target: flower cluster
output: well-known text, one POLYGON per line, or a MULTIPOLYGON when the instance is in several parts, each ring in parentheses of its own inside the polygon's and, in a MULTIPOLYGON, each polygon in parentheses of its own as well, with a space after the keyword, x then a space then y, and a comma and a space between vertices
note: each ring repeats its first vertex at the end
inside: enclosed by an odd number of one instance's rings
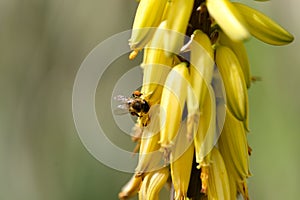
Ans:
POLYGON ((159 193, 164 185, 169 185, 171 199, 181 200, 188 199, 196 200, 201 199, 222 199, 229 200, 236 199, 240 193, 245 200, 249 198, 247 186, 247 179, 250 175, 249 164, 249 157, 252 149, 248 146, 247 137, 249 126, 248 90, 253 80, 244 42, 252 36, 266 43, 273 45, 284 45, 293 41, 293 36, 271 19, 260 12, 243 4, 226 0, 140 0, 133 25, 132 35, 129 41, 132 52, 128 58, 133 59, 141 50, 143 54, 143 83, 140 93, 133 96, 134 105, 130 106, 131 112, 138 116, 136 134, 139 144, 139 162, 135 173, 132 178, 122 189, 119 195, 119 199, 127 199, 137 194, 140 200, 154 200, 159 198, 159 193), (143 109, 139 102, 147 105, 147 109, 143 109))

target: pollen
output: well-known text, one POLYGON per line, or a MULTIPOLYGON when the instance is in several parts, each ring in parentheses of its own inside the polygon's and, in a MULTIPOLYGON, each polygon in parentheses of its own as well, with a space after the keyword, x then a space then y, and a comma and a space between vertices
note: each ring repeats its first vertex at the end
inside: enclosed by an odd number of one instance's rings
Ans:
POLYGON ((136 50, 134 50, 130 53, 129 58, 130 60, 134 60, 138 54, 138 51, 136 50))

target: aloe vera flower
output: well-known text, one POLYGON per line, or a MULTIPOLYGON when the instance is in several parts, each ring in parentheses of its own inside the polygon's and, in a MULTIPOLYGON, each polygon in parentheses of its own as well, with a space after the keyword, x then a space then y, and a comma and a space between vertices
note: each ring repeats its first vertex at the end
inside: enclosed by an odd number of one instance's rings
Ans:
POLYGON ((244 42, 253 36, 263 42, 273 45, 285 45, 291 43, 294 39, 292 35, 278 24, 262 13, 241 3, 233 2, 226 0, 140 0, 133 24, 132 35, 129 41, 132 52, 128 58, 132 59, 143 50, 143 84, 139 95, 133 97, 135 103, 146 102, 150 109, 137 109, 133 112, 138 118, 136 127, 139 127, 139 162, 135 173, 119 194, 119 199, 128 199, 137 194, 140 200, 148 200, 159 199, 159 193, 165 184, 170 188, 170 199, 182 200, 187 199, 195 200, 204 199, 236 199, 240 194, 245 200, 249 199, 247 180, 251 175, 249 167, 249 157, 252 149, 248 146, 247 135, 250 131, 249 119, 248 91, 253 80, 250 70, 250 66, 244 42), (224 93, 224 109, 220 111, 220 90, 224 93), (216 79, 216 74, 220 74, 220 79, 216 79), (223 84, 216 84, 221 80, 223 84))

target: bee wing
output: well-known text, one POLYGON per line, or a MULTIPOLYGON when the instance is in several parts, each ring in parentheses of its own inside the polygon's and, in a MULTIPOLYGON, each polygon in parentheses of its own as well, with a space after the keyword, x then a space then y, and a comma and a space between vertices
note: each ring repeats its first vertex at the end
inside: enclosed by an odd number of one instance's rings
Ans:
POLYGON ((113 110, 115 111, 113 111, 115 115, 121 115, 128 114, 129 112, 129 105, 131 104, 132 100, 132 99, 122 95, 118 95, 113 98, 115 99, 113 100, 118 101, 119 104, 116 109, 113 110))
POLYGON ((115 115, 122 115, 130 113, 129 112, 129 108, 127 104, 122 104, 118 105, 116 109, 113 110, 115 111, 113 111, 115 115))
POLYGON ((118 95, 114 97, 114 101, 115 100, 119 102, 124 103, 132 102, 134 99, 130 97, 127 97, 122 95, 118 95))

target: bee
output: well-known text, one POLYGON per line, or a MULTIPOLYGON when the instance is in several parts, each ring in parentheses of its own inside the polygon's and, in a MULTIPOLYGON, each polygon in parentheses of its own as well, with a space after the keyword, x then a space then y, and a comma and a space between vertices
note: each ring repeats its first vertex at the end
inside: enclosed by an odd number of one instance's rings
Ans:
POLYGON ((147 114, 150 109, 150 107, 148 103, 145 99, 142 98, 142 93, 139 92, 141 91, 134 91, 132 94, 131 98, 130 96, 129 98, 122 95, 119 95, 114 98, 122 104, 118 105, 116 111, 115 109, 115 114, 120 115, 125 114, 129 112, 131 115, 136 116, 140 118, 147 114))
POLYGON ((115 97, 115 101, 116 99, 120 103, 114 111, 115 115, 121 115, 129 113, 133 116, 137 116, 138 117, 137 124, 133 127, 132 131, 133 131, 132 135, 132 139, 134 142, 138 142, 138 143, 134 151, 135 153, 139 147, 140 141, 139 143, 144 128, 148 125, 150 121, 148 111, 149 113, 150 107, 150 106, 146 100, 142 97, 142 93, 139 91, 134 91, 131 96, 132 97, 126 97, 122 95, 119 95, 115 97))

